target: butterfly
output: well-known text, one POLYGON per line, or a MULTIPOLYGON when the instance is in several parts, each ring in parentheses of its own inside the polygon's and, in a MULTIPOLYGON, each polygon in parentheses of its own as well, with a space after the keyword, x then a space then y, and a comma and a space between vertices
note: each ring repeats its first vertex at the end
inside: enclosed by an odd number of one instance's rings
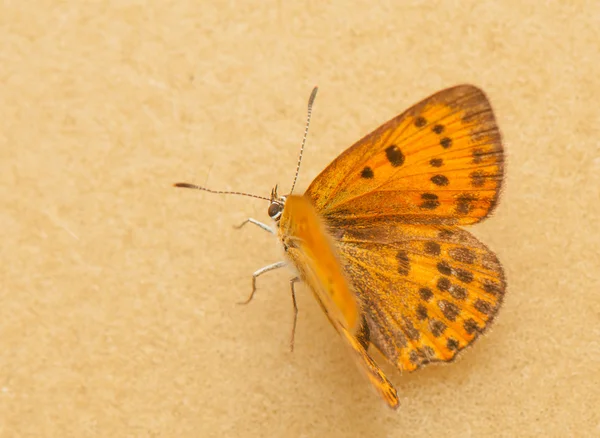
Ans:
POLYGON ((317 176, 302 196, 292 194, 297 178, 317 88, 312 91, 308 107, 308 118, 294 182, 289 195, 278 195, 277 185, 268 197, 235 192, 217 191, 186 183, 174 185, 213 192, 252 196, 269 201, 268 213, 274 224, 269 226, 249 217, 242 225, 253 223, 278 236, 287 260, 264 267, 253 274, 252 298, 256 289, 256 278, 264 273, 290 264, 298 274, 290 281, 294 308, 297 313, 293 284, 302 280, 309 286, 331 323, 348 346, 359 367, 390 407, 398 408, 398 392, 369 354, 369 348, 374 348, 401 371, 413 371, 433 362, 450 362, 491 325, 502 303, 506 287, 503 269, 496 255, 461 226, 474 224, 489 216, 497 204, 504 176, 504 158, 501 136, 490 104, 484 92, 472 85, 458 85, 432 95, 386 123, 347 149, 317 176))

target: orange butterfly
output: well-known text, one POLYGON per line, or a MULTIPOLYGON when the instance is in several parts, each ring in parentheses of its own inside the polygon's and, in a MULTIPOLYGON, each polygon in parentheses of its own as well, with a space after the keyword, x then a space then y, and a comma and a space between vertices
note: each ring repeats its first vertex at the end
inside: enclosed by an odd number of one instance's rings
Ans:
MULTIPOLYGON (((502 302, 506 285, 502 267, 494 253, 460 226, 479 222, 489 215, 497 203, 503 177, 503 151, 500 134, 489 102, 482 90, 470 85, 461 85, 438 92, 388 122, 350 147, 331 163, 312 183, 304 195, 279 196, 276 186, 269 198, 251 195, 269 201, 268 213, 275 223, 273 228, 250 218, 243 223, 253 223, 278 236, 286 255, 299 274, 291 282, 295 311, 294 282, 301 280, 309 285, 332 324, 347 343, 360 367, 391 408, 399 405, 396 390, 367 352, 371 344, 400 370, 411 371, 432 362, 452 360, 490 325, 502 302)), ((256 278, 263 273, 285 266, 288 262, 278 262, 254 272, 251 299, 256 289, 256 278)), ((244 193, 215 191, 185 183, 175 185, 217 193, 244 193)), ((316 92, 315 87, 309 101, 308 121, 316 92)), ((302 158, 303 142, 298 167, 302 158)))

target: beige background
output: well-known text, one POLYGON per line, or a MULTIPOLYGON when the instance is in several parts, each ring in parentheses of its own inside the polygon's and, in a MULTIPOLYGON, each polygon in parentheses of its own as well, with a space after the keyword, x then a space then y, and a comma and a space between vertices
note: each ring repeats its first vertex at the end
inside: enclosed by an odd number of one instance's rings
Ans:
POLYGON ((96 2, 41 1, 5 2, 0 7, 0 225, 2 240, 0 307, 0 437, 138 436, 175 437, 265 436, 318 437, 501 436, 599 436, 600 202, 599 89, 600 3, 592 1, 423 2, 335 1, 264 1, 96 2), (256 298, 248 307, 236 306, 250 291, 250 273, 281 256, 272 238, 259 229, 232 230, 247 215, 268 221, 264 201, 179 190, 169 185, 180 180, 268 195, 275 182, 289 189, 303 130, 306 100, 313 85, 320 86, 300 180, 301 190, 345 147, 417 101, 442 88, 465 82, 483 87, 494 104, 508 154, 508 179, 497 214, 473 231, 497 252, 507 271, 509 292, 495 328, 458 362, 402 376, 385 366, 398 388, 402 406, 394 413, 369 389, 308 290, 300 288, 296 351, 288 352, 292 315, 287 271, 262 276, 256 298))

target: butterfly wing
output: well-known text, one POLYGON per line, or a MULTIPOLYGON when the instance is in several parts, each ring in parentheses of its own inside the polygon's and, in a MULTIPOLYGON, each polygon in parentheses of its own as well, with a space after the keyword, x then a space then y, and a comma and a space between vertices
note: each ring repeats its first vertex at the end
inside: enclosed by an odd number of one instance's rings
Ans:
POLYGON ((469 233, 455 226, 479 222, 492 211, 499 195, 503 174, 503 151, 500 136, 490 104, 482 91, 470 85, 462 85, 441 91, 419 103, 361 140, 341 155, 315 179, 306 193, 329 227, 329 232, 335 239, 342 264, 361 302, 370 333, 370 342, 376 345, 388 359, 401 369, 411 371, 428 362, 451 360, 489 326, 502 302, 505 286, 503 270, 495 255, 469 233))
POLYGON ((450 225, 475 223, 486 217, 493 209, 497 200, 503 176, 503 153, 500 136, 489 101, 481 90, 471 85, 462 85, 441 91, 422 101, 365 137, 336 158, 310 185, 305 195, 311 199, 317 210, 330 224, 339 226, 365 223, 366 221, 450 225))
POLYGON ((390 407, 395 408, 399 405, 396 391, 384 374, 365 351, 368 344, 368 331, 364 331, 366 324, 358 298, 348 285, 345 274, 341 266, 331 239, 326 233, 322 223, 308 199, 300 196, 288 196, 279 224, 279 236, 287 256, 295 266, 304 282, 309 286, 332 324, 340 334, 350 348, 359 367, 390 407))
POLYGON ((454 227, 436 227, 419 225, 387 226, 374 226, 370 227, 346 228, 342 234, 338 234, 337 246, 344 269, 361 301, 370 333, 370 341, 393 363, 401 370, 412 371, 429 362, 452 360, 458 352, 473 342, 491 323, 501 304, 505 289, 503 270, 495 255, 467 231, 454 227))

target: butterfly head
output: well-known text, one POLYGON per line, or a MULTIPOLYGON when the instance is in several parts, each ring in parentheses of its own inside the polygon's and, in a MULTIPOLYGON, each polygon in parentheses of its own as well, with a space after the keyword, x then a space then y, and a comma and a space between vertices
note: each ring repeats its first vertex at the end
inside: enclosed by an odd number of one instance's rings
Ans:
POLYGON ((279 196, 277 191, 278 187, 277 184, 272 190, 270 198, 270 204, 268 210, 268 214, 270 218, 276 222, 279 222, 285 205, 286 200, 287 196, 279 196))

